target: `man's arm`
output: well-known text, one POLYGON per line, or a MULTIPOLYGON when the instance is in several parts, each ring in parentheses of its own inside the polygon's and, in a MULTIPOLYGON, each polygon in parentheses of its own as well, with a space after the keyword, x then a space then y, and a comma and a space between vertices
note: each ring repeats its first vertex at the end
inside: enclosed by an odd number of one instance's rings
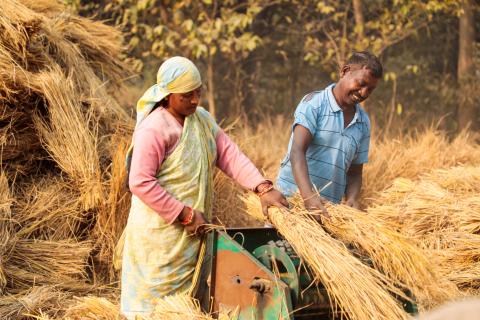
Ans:
POLYGON ((306 209, 320 209, 326 214, 326 209, 323 207, 322 200, 318 194, 313 190, 308 171, 308 167, 306 157, 306 152, 312 140, 312 136, 309 130, 301 125, 297 124, 294 129, 293 138, 290 155, 290 160, 294 178, 304 202, 306 209))
POLYGON ((294 129, 293 138, 290 156, 290 160, 292 165, 292 169, 295 181, 299 189, 301 195, 305 200, 313 195, 312 186, 310 180, 308 171, 308 167, 306 159, 306 152, 312 140, 312 136, 309 130, 304 127, 300 125, 296 125, 294 129))
POLYGON ((352 207, 359 209, 358 197, 359 198, 362 185, 363 164, 352 164, 349 169, 347 173, 347 182, 345 198, 346 198, 346 204, 352 207))

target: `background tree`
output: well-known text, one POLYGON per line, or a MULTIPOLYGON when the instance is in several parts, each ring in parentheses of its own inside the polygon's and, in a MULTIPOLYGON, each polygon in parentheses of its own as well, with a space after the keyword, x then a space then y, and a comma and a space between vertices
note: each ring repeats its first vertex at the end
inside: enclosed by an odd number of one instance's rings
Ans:
POLYGON ((469 10, 462 9, 463 0, 436 1, 392 0, 386 1, 334 0, 225 0, 181 1, 165 0, 69 0, 73 9, 85 15, 92 15, 120 26, 125 32, 129 48, 129 58, 142 76, 135 81, 143 89, 154 80, 154 71, 165 57, 180 54, 192 58, 199 65, 206 80, 207 90, 205 103, 218 118, 235 117, 242 113, 253 117, 258 114, 292 112, 300 98, 309 92, 320 89, 336 79, 338 68, 353 50, 370 50, 380 56, 386 69, 385 79, 367 103, 371 117, 378 120, 379 127, 394 129, 397 123, 404 122, 425 124, 442 117, 445 129, 455 129, 463 119, 475 120, 466 110, 471 110, 475 95, 465 93, 469 84, 473 85, 478 79, 477 50, 478 40, 470 30, 468 46, 460 48, 459 41, 464 38, 463 26, 457 22, 462 11, 461 20, 470 17, 467 24, 472 31, 479 27, 478 3, 471 0, 469 10), (460 79, 467 68, 470 72, 465 81, 460 79), (470 66, 459 63, 460 59, 470 66))
POLYGON ((459 38, 458 61, 457 77, 459 86, 458 125, 460 130, 471 125, 476 126, 477 118, 477 111, 474 104, 479 102, 477 89, 479 84, 475 80, 474 56, 475 50, 475 27, 473 5, 473 0, 463 0, 459 20, 459 38))

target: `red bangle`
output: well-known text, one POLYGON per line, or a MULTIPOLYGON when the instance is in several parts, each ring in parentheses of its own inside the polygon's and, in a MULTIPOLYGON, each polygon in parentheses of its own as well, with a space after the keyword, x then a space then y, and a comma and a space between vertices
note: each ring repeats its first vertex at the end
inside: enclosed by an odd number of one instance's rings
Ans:
POLYGON ((268 189, 271 190, 271 188, 273 185, 273 183, 269 180, 265 180, 265 181, 261 183, 258 185, 257 186, 254 191, 258 194, 263 193, 268 189))
POLYGON ((275 188, 273 187, 275 186, 271 185, 269 187, 263 190, 257 194, 259 196, 257 197, 261 197, 265 194, 269 192, 275 188))
POLYGON ((187 207, 189 210, 189 214, 185 220, 180 220, 180 223, 185 226, 190 225, 193 221, 194 216, 194 212, 193 208, 189 207, 187 207))

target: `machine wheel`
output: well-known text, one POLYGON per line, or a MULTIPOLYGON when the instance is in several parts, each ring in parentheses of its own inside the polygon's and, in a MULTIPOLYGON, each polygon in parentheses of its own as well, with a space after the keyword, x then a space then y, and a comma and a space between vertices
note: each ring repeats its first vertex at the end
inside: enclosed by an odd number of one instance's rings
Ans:
POLYGON ((277 269, 279 273, 279 279, 289 286, 293 305, 296 306, 299 296, 300 290, 300 286, 298 274, 294 264, 288 255, 278 247, 271 245, 264 245, 257 248, 253 251, 253 255, 264 265, 275 274, 277 269))

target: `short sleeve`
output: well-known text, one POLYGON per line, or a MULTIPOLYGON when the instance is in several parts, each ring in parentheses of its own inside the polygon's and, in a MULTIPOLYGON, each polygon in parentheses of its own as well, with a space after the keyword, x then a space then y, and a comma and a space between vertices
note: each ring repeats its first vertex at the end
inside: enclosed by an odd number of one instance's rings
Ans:
POLYGON ((367 116, 366 116, 366 120, 363 124, 362 128, 363 134, 361 139, 358 151, 355 157, 352 162, 354 164, 363 164, 368 162, 368 158, 370 141, 370 123, 367 116))
POLYGON ((314 136, 316 130, 317 124, 318 112, 318 108, 316 108, 307 100, 308 94, 298 105, 294 115, 294 121, 293 125, 292 130, 294 129, 296 125, 300 125, 304 127, 309 130, 312 136, 314 136))

